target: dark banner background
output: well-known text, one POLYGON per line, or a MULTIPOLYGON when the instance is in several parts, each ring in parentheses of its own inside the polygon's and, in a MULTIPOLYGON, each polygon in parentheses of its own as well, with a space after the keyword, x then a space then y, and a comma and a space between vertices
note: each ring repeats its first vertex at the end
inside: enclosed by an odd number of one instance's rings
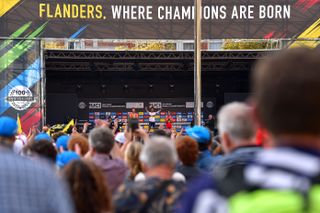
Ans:
MULTIPOLYGON (((90 0, 86 1, 82 0, 67 1, 59 0, 44 0, 40 2, 37 0, 25 0, 18 3, 0 18, 0 36, 9 36, 20 27, 30 21, 32 22, 31 28, 34 29, 47 22, 44 32, 38 37, 68 38, 72 33, 78 32, 80 38, 98 38, 121 39, 193 39, 193 20, 159 20, 157 14, 157 8, 160 6, 189 6, 193 5, 193 1, 189 0, 161 0, 157 1, 125 0, 90 0), (48 18, 45 11, 42 18, 39 16, 39 3, 50 4, 51 15, 55 10, 55 4, 61 4, 92 5, 95 7, 100 4, 102 8, 101 18, 88 19, 82 18, 48 18), (141 6, 152 5, 153 20, 126 20, 122 19, 118 20, 113 19, 111 9, 111 5, 131 5, 141 6)), ((320 10, 319 2, 312 0, 256 0, 203 0, 203 6, 224 5, 227 7, 227 18, 223 19, 203 20, 203 38, 208 39, 231 38, 269 38, 280 37, 291 38, 299 35, 312 25, 320 16, 319 12, 320 10), (274 18, 270 19, 266 18, 259 20, 258 9, 260 5, 270 6, 281 5, 291 5, 291 17, 288 19, 274 18), (241 5, 247 6, 252 5, 255 7, 253 15, 255 19, 231 19, 233 5, 238 7, 241 5)), ((95 12, 95 16, 100 17, 100 14, 95 12)))

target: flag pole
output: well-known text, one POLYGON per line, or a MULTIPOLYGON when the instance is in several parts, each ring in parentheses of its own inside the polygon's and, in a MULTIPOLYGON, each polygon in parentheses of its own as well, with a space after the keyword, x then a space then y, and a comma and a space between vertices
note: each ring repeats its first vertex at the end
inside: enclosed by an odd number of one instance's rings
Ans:
POLYGON ((194 3, 195 12, 194 29, 194 42, 195 46, 194 51, 194 99, 195 123, 197 125, 201 125, 201 12, 202 0, 195 0, 194 3))

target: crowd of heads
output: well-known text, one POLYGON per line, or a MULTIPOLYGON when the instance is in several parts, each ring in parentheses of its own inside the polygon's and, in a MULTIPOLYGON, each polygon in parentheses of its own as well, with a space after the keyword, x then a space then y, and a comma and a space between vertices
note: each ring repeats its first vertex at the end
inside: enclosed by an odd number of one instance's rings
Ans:
MULTIPOLYGON (((264 187, 259 181, 270 184, 265 187, 274 190, 272 183, 291 181, 284 176, 273 180, 269 183, 267 178, 271 177, 273 173, 266 172, 271 166, 261 167, 266 163, 271 150, 280 150, 281 146, 306 149, 319 152, 320 114, 316 112, 320 106, 320 53, 316 50, 300 48, 285 51, 262 60, 255 66, 252 76, 252 96, 248 102, 233 102, 221 107, 216 117, 210 114, 206 126, 194 126, 174 134, 166 130, 166 126, 160 125, 150 134, 141 128, 134 130, 127 129, 116 134, 107 121, 96 121, 94 129, 80 133, 74 130, 68 134, 62 131, 51 135, 46 127, 39 134, 32 130, 29 135, 17 134, 17 121, 8 117, 0 117, 0 138, 1 150, 12 150, 15 156, 50 169, 63 180, 59 183, 66 189, 66 197, 70 197, 69 203, 71 211, 82 213, 123 212, 205 212, 217 208, 217 212, 228 212, 225 207, 227 199, 240 192, 251 193, 253 189, 264 187), (208 188, 216 194, 204 194, 208 188), (261 161, 256 156, 268 156, 261 161), (250 185, 250 190, 243 190, 250 185), (255 166, 248 166, 253 162, 255 166)), ((289 185, 285 183, 286 188, 291 189, 289 185)), ((271 167, 276 168, 276 162, 271 167)), ((311 159, 304 156, 305 160, 311 159)), ((154 112, 152 107, 149 111, 154 112)))

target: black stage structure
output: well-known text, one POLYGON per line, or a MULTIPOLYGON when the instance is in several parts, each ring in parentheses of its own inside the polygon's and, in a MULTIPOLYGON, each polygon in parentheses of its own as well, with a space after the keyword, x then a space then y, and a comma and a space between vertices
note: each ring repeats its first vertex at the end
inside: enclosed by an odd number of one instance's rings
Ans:
MULTIPOLYGON (((83 99, 126 99, 138 101, 142 99, 192 99, 194 93, 193 88, 193 62, 194 58, 193 52, 185 51, 110 51, 44 50, 44 57, 46 80, 46 113, 47 123, 62 123, 71 118, 85 119, 79 112, 79 108, 84 107, 79 102, 83 99)), ((202 99, 214 98, 214 107, 206 113, 215 113, 221 105, 234 100, 243 100, 249 95, 250 87, 249 83, 250 71, 256 60, 264 57, 275 51, 202 51, 202 99)))

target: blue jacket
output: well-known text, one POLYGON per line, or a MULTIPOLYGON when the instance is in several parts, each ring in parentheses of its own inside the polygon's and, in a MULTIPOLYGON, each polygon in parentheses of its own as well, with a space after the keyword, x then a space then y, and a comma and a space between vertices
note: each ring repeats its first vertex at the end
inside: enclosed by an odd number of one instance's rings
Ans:
POLYGON ((221 157, 218 162, 214 164, 213 172, 214 174, 218 173, 222 170, 224 170, 230 167, 238 165, 246 165, 246 164, 251 162, 254 158, 256 153, 262 150, 262 148, 257 146, 243 146, 245 147, 240 147, 236 149, 231 153, 228 155, 221 157))
POLYGON ((209 152, 211 151, 207 150, 202 152, 201 152, 196 163, 196 166, 204 171, 209 172, 211 172, 215 164, 221 157, 222 156, 214 156, 209 152))

